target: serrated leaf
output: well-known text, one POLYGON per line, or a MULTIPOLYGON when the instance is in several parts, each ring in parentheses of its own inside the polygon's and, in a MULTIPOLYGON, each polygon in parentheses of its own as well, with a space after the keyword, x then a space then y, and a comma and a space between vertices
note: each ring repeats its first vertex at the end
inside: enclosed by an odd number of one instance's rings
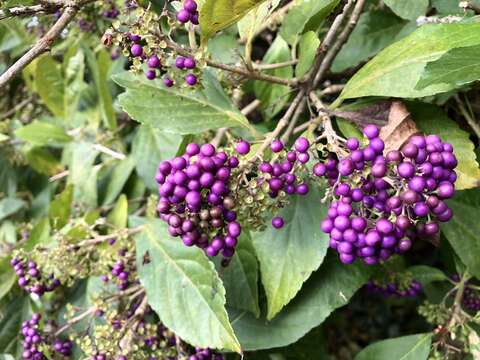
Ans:
MULTIPOLYGON (((271 84, 266 82, 256 81, 254 84, 254 93, 261 102, 261 107, 266 118, 270 119, 280 112, 287 102, 288 102, 291 89, 287 86, 276 84, 271 84)), ((291 60, 291 54, 288 45, 281 36, 277 36, 265 55, 262 62, 264 64, 269 64, 283 62, 291 60)), ((293 66, 288 66, 272 70, 266 71, 264 73, 283 78, 293 78, 293 66)))
POLYGON ((320 230, 319 221, 325 216, 327 208, 320 203, 321 196, 316 188, 312 188, 307 196, 295 196, 289 205, 279 212, 279 216, 284 218, 285 224, 283 228, 277 230, 271 226, 269 220, 267 229, 263 232, 252 234, 252 239, 260 264, 261 278, 267 297, 268 308, 267 319, 271 319, 287 304, 293 299, 304 283, 321 264, 325 256, 328 246, 328 237, 320 230))
POLYGON ((72 153, 72 157, 70 161, 68 183, 74 185, 74 198, 78 201, 82 202, 90 206, 96 206, 97 202, 97 183, 96 179, 99 168, 94 168, 94 162, 99 152, 94 148, 92 143, 86 142, 76 142, 69 145, 72 153))
POLYGON ((370 345, 359 353, 355 358, 355 360, 389 360, 393 359, 400 360, 425 360, 429 357, 432 334, 417 334, 419 335, 414 335, 385 340, 370 345))
POLYGON ((216 33, 226 28, 235 23, 248 13, 251 10, 261 4, 265 0, 206 0, 200 9, 200 15, 199 20, 201 28, 202 39, 203 43, 216 33))
POLYGON ((15 131, 15 135, 21 139, 28 142, 38 146, 49 146, 62 145, 71 141, 73 139, 65 131, 64 129, 56 125, 49 123, 38 121, 36 120, 31 123, 25 126, 21 127, 15 131))
POLYGON ((429 5, 429 0, 384 0, 384 3, 396 14, 404 19, 413 20, 417 19, 420 16, 425 15, 429 5))
POLYGON ((301 78, 309 71, 313 64, 317 51, 320 41, 317 35, 313 31, 309 31, 302 35, 299 42, 298 57, 298 64, 296 65, 295 72, 297 78, 301 78))
POLYGON ((448 91, 455 87, 450 84, 439 84, 431 85, 421 90, 414 89, 427 63, 438 59, 446 52, 453 48, 480 45, 480 23, 471 23, 467 24, 457 23, 450 24, 431 24, 422 26, 405 38, 391 45, 382 51, 354 75, 348 82, 334 106, 338 106, 344 99, 368 96, 377 96, 409 98, 424 97, 448 91))
POLYGON ((143 232, 137 237, 137 266, 141 282, 147 293, 149 304, 158 314, 163 323, 180 337, 191 344, 196 346, 230 350, 241 353, 240 345, 231 327, 225 307, 225 289, 212 264, 206 257, 202 250, 195 248, 188 248, 177 238, 173 238, 168 235, 165 223, 159 220, 153 220, 148 223, 143 232), (147 256, 150 261, 145 261, 147 256))
POLYGON ((458 160, 458 165, 456 170, 458 177, 455 187, 458 190, 478 187, 480 183, 480 170, 479 165, 476 160, 476 156, 474 152, 475 147, 469 138, 469 134, 461 129, 456 122, 452 120, 439 108, 433 105, 424 103, 408 103, 407 106, 418 128, 426 134, 437 134, 445 141, 451 143, 454 148, 454 152, 458 160))
POLYGON ((236 251, 229 265, 225 268, 220 270, 222 280, 225 286, 227 302, 228 306, 237 309, 251 311, 257 318, 260 314, 260 310, 258 300, 258 263, 255 255, 255 251, 252 245, 250 235, 244 231, 239 239, 239 243, 236 248, 236 251))
MULTIPOLYGON (((22 321, 26 320, 30 307, 28 297, 17 296, 10 302, 7 305, 3 310, 2 315, 0 318, 0 351, 2 352, 16 354, 18 349, 20 348, 19 333, 22 321)), ((20 356, 16 358, 22 357, 20 356)))
POLYGON ((371 277, 372 269, 358 263, 347 266, 342 264, 332 256, 307 282, 292 302, 287 306, 270 322, 263 316, 258 319, 246 311, 231 311, 232 324, 244 350, 256 350, 282 347, 295 342, 313 328, 319 325, 336 309, 348 303, 353 294, 371 277))
POLYGON ((175 157, 184 137, 174 134, 166 133, 157 128, 154 128, 149 125, 141 125, 138 129, 132 144, 132 156, 135 161, 136 172, 148 187, 152 190, 157 190, 158 185, 155 180, 155 176, 159 162, 165 160, 175 157))
POLYGON ((322 24, 324 20, 335 8, 339 4, 340 0, 317 0, 313 1, 309 0, 295 0, 295 4, 288 12, 283 22, 279 34, 290 44, 295 43, 298 37, 303 33, 310 30, 316 31, 322 24))
POLYGON ((0 221, 14 214, 22 208, 24 207, 25 203, 21 200, 17 198, 12 197, 8 197, 1 200, 0 201, 0 221))
POLYGON ((453 49, 447 52, 437 60, 427 64, 421 77, 416 86, 417 89, 422 89, 433 84, 449 84, 458 87, 480 79, 480 46, 472 46, 453 49))
POLYGON ((399 38, 399 34, 405 34, 401 31, 406 27, 406 22, 389 12, 376 10, 363 13, 359 18, 358 23, 355 27, 348 40, 336 57, 332 65, 332 71, 338 73, 355 66, 370 58, 399 38))
POLYGON ((114 76, 114 80, 120 85, 126 88, 126 92, 120 95, 118 100, 121 107, 135 120, 166 132, 186 135, 200 133, 207 130, 225 127, 238 127, 251 128, 246 118, 233 104, 225 93, 212 72, 206 70, 203 75, 202 88, 198 87, 194 90, 184 88, 177 86, 170 88, 166 88, 161 80, 149 81, 143 76, 136 76, 127 72, 114 76))
POLYGON ((449 200, 448 205, 453 211, 453 216, 450 221, 441 225, 441 230, 461 260, 467 267, 469 271, 478 278, 480 278, 480 242, 477 240, 480 233, 480 224, 476 215, 480 213, 480 208, 468 205, 454 200, 449 200))

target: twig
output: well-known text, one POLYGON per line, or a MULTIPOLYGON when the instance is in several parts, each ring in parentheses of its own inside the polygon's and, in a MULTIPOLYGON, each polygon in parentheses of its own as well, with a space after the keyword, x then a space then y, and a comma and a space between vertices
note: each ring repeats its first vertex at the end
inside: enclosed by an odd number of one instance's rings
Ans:
POLYGON ((330 68, 335 58, 341 49, 348 39, 354 28, 362 11, 365 4, 366 0, 358 0, 355 5, 353 11, 347 24, 336 40, 334 44, 331 48, 327 53, 320 66, 317 72, 313 81, 313 88, 316 88, 327 72, 330 68))
POLYGON ((4 10, 0 10, 0 20, 6 19, 10 17, 17 17, 30 15, 34 14, 55 12, 58 8, 58 5, 54 4, 50 4, 43 4, 28 6, 19 6, 8 8, 4 10))
POLYGON ((479 6, 475 4, 470 1, 462 1, 459 3, 459 7, 463 8, 465 10, 471 10, 475 12, 476 14, 480 14, 480 6, 479 6))
POLYGON ((281 68, 289 66, 296 65, 298 62, 298 60, 294 59, 296 60, 292 60, 278 63, 270 64, 253 64, 253 68, 257 70, 272 70, 281 68))
POLYGON ((478 138, 480 138, 480 125, 471 115, 467 110, 464 105, 459 96, 455 95, 454 97, 462 114, 469 125, 475 133, 478 138))
POLYGON ((300 104, 297 108, 290 122, 287 129, 281 138, 282 142, 286 143, 292 134, 299 119, 306 105, 306 98, 303 98, 301 103, 300 104))
MULTIPOLYGON (((246 116, 260 106, 261 102, 260 100, 256 99, 241 109, 241 113, 246 116)), ((227 132, 229 128, 221 128, 219 129, 218 129, 216 134, 214 138, 210 143, 216 147, 218 147, 219 146, 223 138, 227 132)))
POLYGON ((119 160, 123 160, 127 157, 123 154, 115 151, 104 146, 100 144, 96 144, 92 146, 94 147, 93 148, 98 151, 108 155, 114 158, 119 160))
POLYGON ((58 336, 75 324, 81 321, 96 311, 98 309, 94 306, 93 306, 77 316, 69 320, 60 328, 56 331, 54 335, 58 336))
MULTIPOLYGON (((295 78, 291 79, 282 78, 261 73, 257 71, 250 71, 246 68, 232 65, 224 64, 210 59, 206 59, 206 64, 211 67, 234 73, 245 77, 250 79, 264 81, 278 84, 293 87, 297 87, 300 83, 298 79, 295 78)), ((179 54, 183 56, 192 56, 191 52, 183 47, 175 43, 163 35, 159 33, 157 35, 160 39, 165 41, 168 47, 172 48, 174 50, 179 54)))
POLYGON ((0 89, 4 86, 23 69, 37 57, 49 49, 55 40, 69 23, 73 20, 79 9, 79 2, 74 2, 66 6, 61 16, 45 35, 35 43, 33 47, 18 60, 1 75, 0 76, 0 89))
POLYGON ((3 114, 0 115, 0 121, 1 121, 15 114, 15 113, 23 108, 29 104, 33 101, 34 97, 30 97, 30 98, 25 99, 3 114))
POLYGON ((138 226, 138 227, 126 229, 115 234, 102 235, 91 239, 84 240, 76 244, 73 244, 69 246, 69 250, 72 250, 76 248, 89 246, 98 244, 109 240, 113 238, 116 238, 122 236, 130 236, 138 233, 142 231, 143 227, 142 226, 138 226))
POLYGON ((354 0, 348 0, 344 7, 339 15, 337 15, 328 31, 323 40, 318 48, 315 62, 311 70, 307 75, 311 82, 308 87, 313 88, 313 82, 315 77, 319 70, 328 50, 334 41, 335 40, 335 36, 339 30, 343 22, 346 15, 350 10, 354 3, 354 0))
POLYGON ((258 149, 255 155, 251 158, 251 162, 255 162, 261 155, 274 139, 278 137, 283 129, 288 125, 291 118, 294 114, 297 108, 301 102, 305 94, 305 90, 303 89, 298 92, 298 93, 283 116, 279 121, 275 129, 271 133, 267 134, 266 138, 262 144, 258 149))
POLYGON ((335 94, 339 93, 344 89, 345 85, 343 84, 334 84, 325 88, 319 92, 319 96, 321 97, 327 95, 335 94))

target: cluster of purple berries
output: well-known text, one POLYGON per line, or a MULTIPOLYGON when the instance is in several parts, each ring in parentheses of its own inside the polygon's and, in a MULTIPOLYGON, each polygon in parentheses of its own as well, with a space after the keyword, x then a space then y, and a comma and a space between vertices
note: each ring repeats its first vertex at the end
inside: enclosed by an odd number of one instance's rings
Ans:
MULTIPOLYGON (((270 149, 275 155, 269 163, 265 161, 259 164, 257 182, 260 185, 266 182, 268 184, 269 194, 270 198, 276 198, 282 190, 286 195, 306 195, 309 191, 309 186, 296 175, 300 167, 304 166, 310 159, 309 151, 310 145, 309 141, 304 137, 299 137, 291 150, 287 151, 282 141, 274 139, 270 145, 270 149)), ((241 141, 236 144, 236 151, 242 155, 247 155, 250 150, 249 142, 241 141)), ((284 218, 277 216, 272 218, 272 226, 277 229, 284 227, 284 218)))
POLYGON ((51 274, 47 279, 43 279, 40 271, 37 266, 36 262, 32 260, 28 261, 20 258, 21 257, 14 257, 10 262, 19 278, 18 281, 18 285, 30 293, 35 294, 41 297, 47 292, 51 292, 61 285, 60 281, 51 274))
POLYGON ((176 13, 176 17, 179 22, 183 24, 190 22, 195 25, 199 25, 199 14, 197 10, 197 3, 193 0, 185 0, 183 4, 183 9, 182 9, 176 13))
MULTIPOLYGON (((112 279, 117 279, 117 286, 119 290, 123 290, 127 289, 130 284, 130 273, 135 269, 129 269, 127 264, 123 260, 118 260, 112 268, 111 273, 112 279)), ((104 282, 108 282, 110 280, 108 275, 102 275, 100 279, 104 282)))
MULTIPOLYGON (((40 329, 40 325, 41 315, 37 313, 34 313, 31 319, 23 322, 21 332, 23 339, 22 345, 24 350, 22 356, 23 359, 41 360, 46 360, 47 358, 44 353, 40 350, 40 346, 46 344, 46 340, 40 329)), ((63 356, 67 357, 72 354, 72 342, 68 340, 64 341, 56 339, 53 344, 54 351, 63 356)))
POLYGON ((384 285, 380 285, 370 280, 364 287, 370 292, 381 295, 385 297, 395 297, 399 298, 412 297, 417 297, 422 291, 422 285, 418 281, 414 280, 411 282, 407 289, 402 289, 396 284, 392 282, 384 285))
POLYGON ((431 236, 437 234, 439 230, 438 222, 445 222, 451 219, 452 211, 444 201, 454 195, 454 183, 457 177, 454 169, 457 165, 457 160, 449 143, 443 143, 437 135, 421 136, 416 134, 399 150, 391 150, 383 157, 385 145, 379 137, 379 129, 373 125, 367 125, 364 130, 364 134, 369 140, 369 144, 362 148, 358 139, 350 138, 346 143, 346 150, 348 155, 339 160, 332 157, 325 162, 316 164, 313 169, 315 176, 326 176, 332 188, 334 200, 328 211, 328 217, 322 221, 321 229, 330 235, 330 247, 337 250, 343 263, 350 264, 357 258, 362 258, 366 264, 372 265, 381 260, 386 260, 395 253, 401 254, 409 250, 414 239, 420 236, 431 236))
MULTIPOLYGON (((177 68, 181 70, 190 69, 190 70, 195 69, 196 65, 196 63, 194 59, 190 57, 182 57, 180 56, 176 58, 175 65, 177 68)), ((196 85, 197 81, 197 76, 192 73, 188 73, 184 78, 187 85, 192 86, 196 85)), ((173 81, 172 81, 169 79, 165 79, 164 82, 165 86, 170 87, 173 85, 173 81)))
MULTIPOLYGON (((480 295, 478 291, 469 287, 469 281, 465 282, 465 287, 462 299, 462 306, 469 310, 477 312, 480 311, 480 295)), ((460 276, 456 274, 455 274, 451 276, 451 279, 456 282, 460 282, 460 276)))
POLYGON ((205 349, 197 347, 195 349, 195 353, 188 357, 188 360, 224 360, 224 356, 221 354, 215 352, 207 348, 205 349))
POLYGON ((230 182, 232 172, 239 164, 238 158, 234 156, 229 156, 223 151, 217 152, 215 147, 210 144, 199 145, 192 143, 186 147, 186 153, 169 161, 160 162, 156 176, 159 187, 160 197, 157 208, 160 218, 168 223, 170 236, 181 237, 186 247, 195 245, 203 249, 208 256, 216 256, 220 251, 225 258, 229 258, 233 256, 238 239, 241 233, 241 226, 236 220, 238 214, 234 211, 235 201, 231 195, 230 182))

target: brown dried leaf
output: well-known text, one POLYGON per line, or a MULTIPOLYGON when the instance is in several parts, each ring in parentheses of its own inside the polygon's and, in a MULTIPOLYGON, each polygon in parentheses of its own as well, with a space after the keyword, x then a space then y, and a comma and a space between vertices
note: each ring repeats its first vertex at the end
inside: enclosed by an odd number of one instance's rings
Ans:
POLYGON ((372 105, 366 106, 356 110, 346 111, 334 111, 329 114, 346 119, 358 125, 359 126, 364 127, 368 124, 374 124, 380 126, 386 125, 389 118, 390 111, 392 103, 391 101, 382 101, 372 105))
POLYGON ((380 137, 385 143, 385 153, 391 150, 398 150, 411 136, 420 132, 403 102, 397 101, 391 103, 388 119, 388 123, 383 127, 381 128, 380 137))

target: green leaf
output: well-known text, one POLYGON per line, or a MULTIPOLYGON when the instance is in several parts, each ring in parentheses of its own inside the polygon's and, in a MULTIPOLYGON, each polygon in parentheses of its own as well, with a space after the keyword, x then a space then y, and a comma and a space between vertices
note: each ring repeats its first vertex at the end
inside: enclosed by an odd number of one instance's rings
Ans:
POLYGON ((430 104, 422 103, 408 103, 407 106, 419 129, 428 134, 437 134, 445 141, 451 143, 454 148, 454 152, 458 160, 458 165, 456 170, 458 177, 455 187, 459 190, 477 187, 480 183, 480 169, 474 151, 474 145, 469 138, 469 134, 460 128, 456 122, 450 119, 440 108, 430 104))
MULTIPOLYGON (((135 161, 133 156, 130 156, 116 164, 114 170, 113 170, 108 183, 105 196, 103 203, 105 205, 111 204, 117 197, 123 189, 135 166, 135 161)), ((143 161, 148 161, 149 158, 155 154, 149 152, 149 156, 143 158, 143 161)))
POLYGON ((112 98, 108 86, 109 71, 112 65, 112 61, 108 52, 104 50, 100 50, 96 58, 95 55, 88 46, 82 46, 83 51, 85 52, 88 65, 92 73, 92 76, 96 86, 102 118, 106 126, 111 130, 115 130, 117 126, 116 116, 113 107, 112 98))
POLYGON ((447 84, 459 87, 474 81, 480 79, 480 46, 472 46, 453 49, 445 53, 442 57, 435 61, 428 63, 419 81, 416 86, 417 89, 422 89, 433 84, 447 84))
POLYGON ((227 302, 228 306, 238 309, 250 311, 257 317, 261 314, 258 302, 258 265, 254 249, 252 245, 250 235, 244 231, 239 239, 239 244, 237 245, 235 254, 227 267, 220 270, 222 280, 225 286, 227 302))
POLYGON ((17 198, 9 197, 1 200, 0 201, 0 221, 1 221, 11 215, 14 214, 22 208, 24 207, 25 203, 21 200, 17 198))
POLYGON ((52 153, 48 149, 44 147, 33 147, 26 152, 26 158, 29 164, 33 169, 42 174, 49 176, 56 174, 63 170, 63 168, 58 159, 54 157, 52 153))
POLYGON ((196 346, 230 350, 241 353, 240 345, 231 327, 225 307, 225 289, 212 264, 200 249, 185 247, 182 242, 169 236, 164 221, 154 220, 147 224, 144 231, 137 237, 137 266, 141 282, 147 293, 149 304, 157 313, 164 324, 184 340, 196 346))
POLYGON ((244 351, 282 347, 295 342, 313 328, 319 325, 336 309, 346 304, 353 295, 368 279, 373 270, 358 262, 352 265, 346 266, 342 264, 335 258, 331 258, 306 282, 301 291, 290 304, 283 309, 272 321, 268 321, 264 316, 258 319, 246 311, 232 311, 232 324, 244 351))
POLYGON ((212 72, 206 70, 203 75, 203 90, 199 87, 195 90, 178 87, 166 88, 161 80, 149 81, 143 76, 136 76, 127 72, 114 76, 114 80, 120 85, 125 87, 127 91, 119 96, 119 104, 131 117, 140 122, 166 132, 172 132, 178 134, 192 134, 201 133, 207 130, 225 127, 240 127, 251 128, 246 118, 233 104, 225 93, 212 72))
POLYGON ((313 31, 309 31, 302 35, 299 42, 298 57, 299 61, 295 69, 296 77, 300 78, 307 74, 307 73, 313 65, 314 61, 320 41, 317 35, 313 31))
POLYGON ((260 263, 262 283, 266 292, 268 303, 267 319, 272 319, 289 301, 293 299, 304 283, 321 264, 325 256, 328 246, 328 236, 320 230, 319 222, 326 214, 327 208, 321 205, 319 200, 321 196, 318 190, 312 188, 307 196, 295 196, 289 205, 282 210, 279 215, 284 218, 285 226, 281 229, 275 229, 270 224, 264 232, 252 234, 253 243, 260 263))
POLYGON ((63 227, 69 220, 71 212, 73 197, 73 185, 68 185, 64 191, 60 194, 52 201, 50 205, 48 214, 54 228, 59 229, 63 227))
POLYGON ((412 335, 381 341, 368 346, 355 357, 355 360, 389 360, 393 359, 398 360, 426 360, 429 356, 432 334, 420 334, 416 335, 412 335))
POLYGON ((31 123, 25 126, 21 127, 15 131, 15 135, 23 140, 39 146, 43 146, 50 145, 48 146, 62 145, 71 141, 72 139, 65 131, 64 129, 56 125, 49 123, 38 121, 36 120, 31 123))
POLYGON ((339 4, 340 0, 317 0, 313 1, 309 0, 295 0, 295 4, 288 12, 282 24, 279 34, 290 44, 295 43, 298 37, 303 33, 310 30, 316 31, 320 27, 324 20, 335 8, 339 4))
POLYGON ((13 356, 9 354, 0 354, 0 360, 15 360, 13 356))
POLYGON ((0 258, 0 300, 8 293, 15 283, 17 278, 15 273, 7 257, 3 257, 5 258, 0 258))
POLYGON ((64 100, 65 96, 64 89, 64 81, 62 73, 61 64, 57 63, 50 55, 44 55, 36 60, 35 75, 35 87, 42 100, 51 112, 56 116, 63 119, 65 115, 64 100))
MULTIPOLYGON (((288 102, 291 89, 287 86, 259 81, 255 81, 254 86, 254 91, 257 98, 261 101, 261 105, 264 115, 268 119, 274 117, 277 113, 281 111, 284 106, 288 102)), ((269 64, 283 62, 291 60, 290 50, 287 43, 283 39, 281 36, 277 36, 265 55, 261 64, 269 64)), ((288 66, 272 70, 266 71, 264 73, 283 78, 293 78, 293 70, 292 66, 288 66)))
POLYGON ((396 14, 401 17, 405 19, 412 20, 416 20, 420 16, 425 15, 429 5, 429 0, 384 0, 384 3, 396 14))
POLYGON ((434 267, 423 265, 413 266, 408 268, 408 272, 410 272, 415 280, 419 281, 423 286, 432 282, 440 281, 444 281, 448 280, 448 279, 444 272, 434 267))
MULTIPOLYGON (((11 353, 16 353, 18 348, 20 347, 20 338, 19 334, 22 321, 26 320, 29 312, 30 306, 28 297, 16 296, 6 307, 2 313, 3 317, 0 317, 0 352, 11 353)), ((21 354, 16 358, 21 358, 21 354)))
POLYGON ((109 214, 107 218, 107 222, 113 226, 118 229, 122 229, 127 226, 128 212, 128 201, 126 195, 122 194, 119 198, 114 208, 109 214))
POLYGON ((349 81, 334 106, 338 106, 344 99, 368 96, 379 96, 407 98, 424 97, 451 90, 455 86, 448 84, 439 84, 431 85, 421 90, 414 89, 427 63, 438 59, 446 52, 453 48, 480 45, 480 23, 471 23, 467 24, 457 23, 450 24, 431 24, 422 26, 405 38, 391 45, 382 51, 354 75, 349 81))
POLYGON ((251 10, 261 4, 265 0, 206 0, 200 10, 200 15, 199 20, 201 28, 202 42, 206 41, 216 33, 226 28, 235 23, 239 20, 251 10))
POLYGON ((257 31, 265 22, 270 14, 276 9, 280 2, 280 0, 269 0, 262 3, 258 6, 249 11, 237 24, 239 32, 240 38, 245 40, 252 37, 257 31))
POLYGON ((155 180, 155 176, 159 162, 165 160, 175 157, 182 142, 182 136, 163 132, 159 128, 154 128, 149 125, 141 125, 137 131, 132 144, 132 155, 135 161, 136 171, 150 190, 157 190, 158 185, 155 180))
POLYGON ((37 223, 30 232, 29 237, 27 241, 22 248, 26 251, 32 251, 36 245, 41 244, 45 245, 51 240, 50 233, 51 228, 50 227, 50 223, 48 218, 44 218, 37 223))
POLYGON ((332 65, 332 71, 337 73, 358 65, 364 61, 370 58, 399 38, 399 35, 406 26, 406 22, 389 12, 376 10, 363 13, 360 17, 357 24, 354 29, 347 42, 336 57, 332 65))
POLYGON ((480 208, 471 206, 451 199, 448 204, 453 211, 453 218, 447 223, 443 223, 441 227, 442 231, 455 251, 462 261, 467 267, 470 273, 480 279, 480 242, 477 240, 480 233, 480 224, 476 215, 480 212, 480 208))
POLYGON ((98 154, 98 151, 94 148, 92 143, 84 142, 70 143, 70 148, 72 152, 72 156, 70 165, 68 182, 74 185, 74 198, 78 201, 82 202, 90 206, 97 206, 97 183, 96 179, 99 168, 95 168, 93 165, 98 154))

